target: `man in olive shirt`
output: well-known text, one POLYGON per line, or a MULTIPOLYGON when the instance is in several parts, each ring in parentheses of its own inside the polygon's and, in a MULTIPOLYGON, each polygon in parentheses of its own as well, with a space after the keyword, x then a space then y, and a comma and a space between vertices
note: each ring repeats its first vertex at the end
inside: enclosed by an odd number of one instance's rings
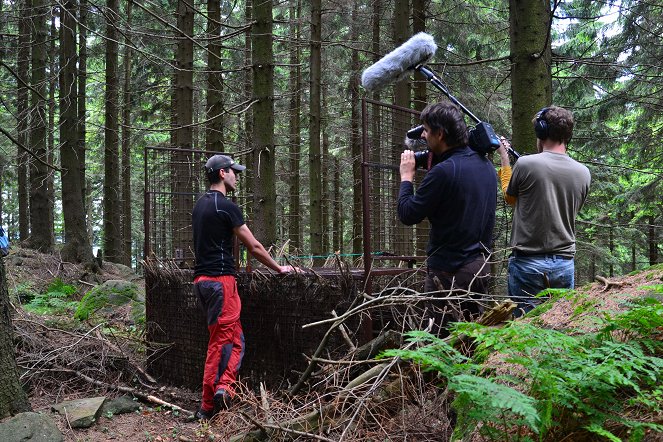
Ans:
POLYGON ((511 172, 508 155, 505 148, 508 142, 504 139, 499 150, 502 168, 499 173, 505 200, 514 207, 511 240, 512 253, 508 266, 508 285, 509 295, 519 306, 515 316, 528 312, 544 300, 535 296, 545 288, 574 288, 575 219, 588 194, 591 178, 588 168, 569 157, 566 148, 572 136, 574 123, 572 112, 560 107, 550 106, 539 111, 533 120, 537 141, 538 154, 520 157, 511 172))

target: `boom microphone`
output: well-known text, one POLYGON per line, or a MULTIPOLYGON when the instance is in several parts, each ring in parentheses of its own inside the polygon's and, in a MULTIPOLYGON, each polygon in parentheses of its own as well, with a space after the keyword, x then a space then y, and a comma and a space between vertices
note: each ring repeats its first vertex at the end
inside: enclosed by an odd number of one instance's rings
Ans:
POLYGON ((416 66, 427 62, 434 54, 437 49, 437 47, 432 36, 423 32, 416 34, 400 46, 389 53, 365 70, 362 74, 361 83, 363 87, 369 91, 376 91, 385 87, 407 76, 416 66))

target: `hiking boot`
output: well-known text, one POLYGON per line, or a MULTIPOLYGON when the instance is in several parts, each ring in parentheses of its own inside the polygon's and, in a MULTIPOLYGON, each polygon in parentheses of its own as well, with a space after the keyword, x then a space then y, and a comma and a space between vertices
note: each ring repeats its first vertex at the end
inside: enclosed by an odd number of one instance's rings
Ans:
POLYGON ((222 389, 218 389, 214 395, 213 400, 215 405, 214 412, 217 413, 218 411, 225 410, 229 409, 231 404, 231 399, 230 395, 226 390, 221 388, 222 389))
POLYGON ((214 414, 213 410, 207 411, 201 408, 199 408, 194 415, 194 420, 201 421, 208 421, 212 418, 214 414))

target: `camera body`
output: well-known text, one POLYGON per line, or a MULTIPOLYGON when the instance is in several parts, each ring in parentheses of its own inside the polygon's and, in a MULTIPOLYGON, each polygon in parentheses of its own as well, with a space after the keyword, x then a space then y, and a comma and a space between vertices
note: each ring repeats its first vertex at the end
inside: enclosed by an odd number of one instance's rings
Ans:
POLYGON ((418 151, 414 152, 415 164, 415 169, 424 169, 429 170, 429 158, 432 157, 430 164, 430 168, 431 168, 440 161, 435 161, 436 157, 430 150, 426 149, 427 150, 418 151))
POLYGON ((493 128, 488 122, 479 122, 476 126, 469 131, 469 146, 477 152, 484 155, 493 152, 500 147, 500 141, 493 128))
MULTIPOLYGON (((490 124, 486 122, 479 122, 476 126, 470 129, 469 134, 469 147, 480 154, 485 155, 494 151, 500 146, 499 138, 490 124)), ((427 149, 423 150, 415 151, 415 167, 418 169, 429 169, 429 157, 433 156, 430 160, 430 168, 439 162, 439 158, 427 149)), ((426 145, 425 141, 420 138, 424 130, 423 124, 409 130, 406 135, 406 143, 410 149, 414 150, 417 144, 422 146, 426 145)))

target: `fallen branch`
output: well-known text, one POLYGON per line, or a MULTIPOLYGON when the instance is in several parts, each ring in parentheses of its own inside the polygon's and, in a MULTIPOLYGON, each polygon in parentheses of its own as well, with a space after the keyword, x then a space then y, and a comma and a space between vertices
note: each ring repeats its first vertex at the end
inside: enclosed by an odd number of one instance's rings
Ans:
POLYGON ((107 383, 90 377, 78 371, 59 367, 55 368, 47 369, 41 369, 44 371, 69 373, 74 375, 88 383, 111 390, 115 390, 129 394, 145 402, 151 403, 167 407, 175 411, 181 412, 189 417, 193 417, 193 413, 174 404, 165 401, 155 396, 143 393, 133 388, 107 383))
POLYGON ((603 287, 602 292, 604 292, 612 288, 617 287, 621 287, 623 286, 627 283, 623 281, 615 281, 609 280, 606 278, 598 275, 594 277, 598 281, 604 284, 604 289, 603 287))

